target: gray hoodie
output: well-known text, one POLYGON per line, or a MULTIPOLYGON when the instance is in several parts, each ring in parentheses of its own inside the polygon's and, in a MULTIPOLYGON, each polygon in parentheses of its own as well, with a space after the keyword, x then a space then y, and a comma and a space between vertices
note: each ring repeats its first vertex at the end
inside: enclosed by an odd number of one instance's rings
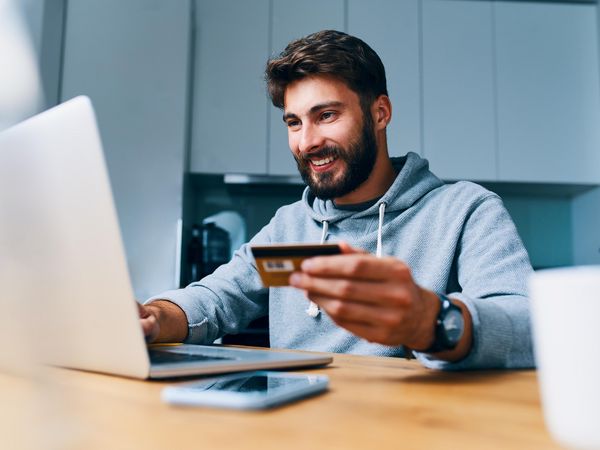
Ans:
MULTIPOLYGON (((360 211, 338 209, 333 202, 314 198, 307 187, 300 201, 280 208, 270 222, 251 240, 250 244, 335 242, 341 240, 372 253, 393 256, 405 262, 410 268, 414 279, 420 286, 460 300, 466 304, 473 318, 473 346, 468 356, 456 364, 442 361, 425 354, 417 354, 417 358, 428 367, 442 369, 514 368, 533 366, 529 303, 526 293, 526 278, 532 269, 526 251, 499 196, 469 181, 446 185, 428 170, 428 162, 412 152, 403 157, 391 159, 398 174, 390 189, 372 206, 360 211)), ((290 287, 263 288, 249 247, 246 243, 235 254, 231 261, 218 269, 211 275, 182 289, 165 292, 148 300, 167 299, 179 305, 187 315, 189 326, 188 343, 210 343, 225 334, 234 334, 244 329, 250 321, 268 313, 270 317, 270 333, 271 347, 385 356, 404 356, 403 348, 370 343, 338 326, 323 311, 314 317, 307 313, 308 300, 301 291, 290 287)))

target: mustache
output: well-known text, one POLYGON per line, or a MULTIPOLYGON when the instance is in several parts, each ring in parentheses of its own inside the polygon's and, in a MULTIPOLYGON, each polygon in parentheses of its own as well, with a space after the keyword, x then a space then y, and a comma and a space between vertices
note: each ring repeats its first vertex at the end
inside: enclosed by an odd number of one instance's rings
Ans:
POLYGON ((313 158, 317 158, 322 159, 329 157, 336 157, 340 156, 340 150, 336 147, 328 146, 324 147, 317 151, 308 153, 304 153, 300 155, 300 159, 304 161, 308 161, 313 158))

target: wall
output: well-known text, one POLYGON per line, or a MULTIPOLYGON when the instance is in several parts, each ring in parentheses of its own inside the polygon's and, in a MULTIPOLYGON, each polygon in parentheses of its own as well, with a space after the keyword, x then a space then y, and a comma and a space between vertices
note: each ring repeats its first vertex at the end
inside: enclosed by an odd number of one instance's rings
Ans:
POLYGON ((569 197, 504 195, 502 198, 507 209, 511 215, 523 242, 529 253, 532 264, 535 268, 565 266, 573 264, 572 252, 571 200, 569 197))
POLYGON ((60 83, 65 10, 66 6, 66 0, 20 0, 19 3, 22 8, 23 14, 30 30, 32 42, 38 55, 40 72, 45 96, 45 101, 42 106, 42 110, 58 104, 60 95, 60 83))
MULTIPOLYGON (((600 187, 581 194, 574 197, 571 207, 572 221, 573 264, 577 265, 600 264, 600 187)), ((598 15, 598 20, 600 23, 600 3, 597 7, 598 15)), ((600 34, 597 39, 600 40, 600 34)))
POLYGON ((190 3, 186 0, 167 2, 160 0, 76 0, 69 3, 66 25, 61 101, 79 95, 88 95, 92 100, 97 116, 135 294, 141 300, 176 286, 178 232, 177 228, 181 213, 186 137, 190 27, 190 3))
MULTIPOLYGON (((573 198, 572 207, 573 245, 573 259, 575 265, 600 264, 600 186, 594 189, 573 198)), ((600 5, 598 5, 598 19, 600 22, 600 5)))
POLYGON ((573 256, 574 264, 578 265, 591 264, 600 264, 600 187, 574 197, 572 204, 573 256))

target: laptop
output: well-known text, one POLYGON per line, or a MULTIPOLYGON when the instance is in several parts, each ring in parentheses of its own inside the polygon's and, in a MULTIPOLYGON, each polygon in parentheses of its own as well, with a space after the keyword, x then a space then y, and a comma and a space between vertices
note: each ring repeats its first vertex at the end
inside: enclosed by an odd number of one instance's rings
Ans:
POLYGON ((302 367, 329 364, 333 359, 325 355, 297 352, 232 348, 214 345, 179 345, 147 346, 140 326, 100 138, 92 105, 88 98, 82 95, 31 118, 0 133, 0 266, 3 301, 17 302, 26 309, 25 334, 35 336, 35 357, 48 364, 142 379, 200 375, 260 369, 302 367))

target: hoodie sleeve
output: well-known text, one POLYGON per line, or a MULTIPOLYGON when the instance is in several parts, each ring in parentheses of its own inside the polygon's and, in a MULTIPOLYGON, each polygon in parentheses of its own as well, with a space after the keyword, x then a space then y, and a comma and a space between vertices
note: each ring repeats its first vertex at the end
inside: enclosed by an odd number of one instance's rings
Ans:
POLYGON ((243 330, 251 321, 268 313, 268 289, 263 286, 255 266, 254 261, 250 248, 250 244, 266 244, 270 241, 269 236, 269 224, 253 238, 249 244, 245 244, 236 251, 231 261, 221 266, 212 274, 205 277, 200 281, 192 283, 183 289, 167 291, 148 299, 145 303, 149 303, 156 300, 168 300, 179 306, 184 312, 188 321, 188 336, 184 342, 198 344, 209 344, 226 334, 236 334, 243 330))
POLYGON ((526 285, 527 277, 532 271, 528 256, 509 215, 498 196, 493 194, 485 197, 472 208, 465 221, 456 256, 457 277, 462 291, 446 293, 449 297, 462 301, 470 312, 473 324, 473 339, 471 351, 463 360, 452 363, 436 359, 431 355, 420 353, 415 356, 427 367, 446 370, 482 369, 489 368, 534 368, 533 350, 530 325, 530 308, 526 285))

